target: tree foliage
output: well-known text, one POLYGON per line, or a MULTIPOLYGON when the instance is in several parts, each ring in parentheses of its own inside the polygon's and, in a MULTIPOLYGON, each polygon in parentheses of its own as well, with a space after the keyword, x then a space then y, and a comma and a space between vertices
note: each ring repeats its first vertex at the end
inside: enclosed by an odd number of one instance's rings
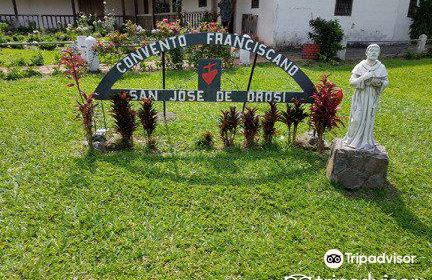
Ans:
POLYGON ((420 4, 415 13, 413 17, 413 21, 410 27, 410 35, 412 39, 416 39, 422 34, 427 34, 428 38, 432 38, 432 0, 420 0, 420 4))
POLYGON ((338 51, 343 49, 343 46, 341 44, 344 34, 340 24, 339 24, 338 20, 326 20, 319 17, 310 21, 309 23, 312 29, 312 32, 309 32, 309 36, 314 42, 320 46, 320 55, 326 60, 335 58, 338 51))

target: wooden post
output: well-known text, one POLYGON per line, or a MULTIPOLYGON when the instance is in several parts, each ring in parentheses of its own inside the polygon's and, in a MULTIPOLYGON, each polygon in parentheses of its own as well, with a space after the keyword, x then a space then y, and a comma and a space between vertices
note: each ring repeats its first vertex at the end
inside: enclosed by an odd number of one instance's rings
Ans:
POLYGON ((12 1, 14 12, 16 19, 18 19, 18 12, 17 7, 16 0, 12 0, 12 1))
POLYGON ((211 11, 213 14, 217 14, 217 0, 211 0, 211 11))
POLYGON ((173 1, 173 4, 175 9, 176 15, 177 13, 177 18, 180 22, 180 25, 183 26, 182 9, 182 0, 171 0, 176 2, 174 3, 173 1))
POLYGON ((234 33, 235 31, 236 16, 236 12, 237 0, 232 0, 231 4, 232 2, 231 9, 232 7, 231 14, 231 20, 229 26, 229 33, 234 33))
POLYGON ((149 14, 149 4, 148 0, 144 0, 144 14, 147 14, 145 15, 149 14))
POLYGON ((123 23, 125 22, 126 12, 125 4, 125 0, 121 0, 122 13, 123 17, 123 23))
POLYGON ((138 23, 138 5, 137 0, 134 0, 134 8, 135 22, 138 23))
POLYGON ((75 0, 71 0, 72 11, 73 15, 74 25, 77 23, 77 17, 76 19, 77 14, 76 13, 75 0))
POLYGON ((155 0, 152 0, 152 9, 151 13, 152 17, 153 29, 157 28, 156 27, 155 12, 155 0))

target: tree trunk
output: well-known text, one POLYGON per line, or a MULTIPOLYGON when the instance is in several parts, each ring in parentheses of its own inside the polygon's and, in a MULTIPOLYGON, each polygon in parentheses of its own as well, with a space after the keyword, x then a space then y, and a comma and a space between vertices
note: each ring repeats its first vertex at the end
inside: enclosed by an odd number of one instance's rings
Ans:
POLYGON ((295 143, 296 141, 297 136, 297 132, 298 124, 294 124, 293 129, 292 143, 295 143))
POLYGON ((288 143, 291 143, 291 126, 287 126, 288 130, 288 143))
POLYGON ((318 131, 318 137, 317 144, 318 152, 321 153, 324 151, 324 144, 323 135, 324 133, 320 131, 318 131))

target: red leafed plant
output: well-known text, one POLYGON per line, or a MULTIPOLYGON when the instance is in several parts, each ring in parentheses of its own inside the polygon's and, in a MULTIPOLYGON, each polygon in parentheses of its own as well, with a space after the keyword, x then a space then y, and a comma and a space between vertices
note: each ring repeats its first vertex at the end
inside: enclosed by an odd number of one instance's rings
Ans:
POLYGON ((269 110, 265 112, 264 117, 263 115, 262 125, 263 129, 264 141, 265 144, 271 144, 274 136, 276 133, 275 125, 276 123, 280 118, 280 114, 275 103, 270 102, 269 104, 270 106, 269 110))
POLYGON ((236 109, 236 107, 230 107, 230 109, 226 111, 221 111, 222 114, 219 120, 220 135, 226 149, 227 148, 231 147, 234 145, 234 141, 237 130, 237 128, 241 120, 240 114, 236 109))
POLYGON ((68 48, 68 49, 64 51, 60 59, 60 65, 63 65, 65 68, 64 74, 74 81, 67 86, 71 87, 76 86, 77 88, 78 94, 81 101, 77 101, 77 107, 81 114, 82 118, 83 126, 85 131, 89 149, 92 150, 93 148, 92 142, 93 134, 93 123, 94 109, 96 106, 94 103, 94 94, 87 94, 81 89, 80 84, 80 80, 82 76, 86 69, 86 63, 82 56, 75 52, 72 48, 68 48))
POLYGON ((257 138, 260 126, 259 116, 258 116, 256 108, 246 108, 246 110, 243 114, 242 119, 243 134, 245 138, 244 143, 244 148, 248 148, 252 147, 256 145, 256 138, 257 138))
POLYGON ((131 107, 130 103, 131 97, 126 92, 122 92, 114 96, 112 103, 111 113, 115 120, 116 130, 121 136, 121 140, 120 147, 125 149, 132 148, 133 144, 133 140, 132 136, 136 128, 136 123, 135 119, 136 117, 136 113, 131 107))
POLYGON ((298 126, 308 115, 305 111, 305 109, 303 105, 302 100, 295 98, 292 100, 293 106, 291 110, 291 114, 293 126, 293 130, 292 141, 294 143, 296 143, 297 139, 297 134, 298 126))
POLYGON ((280 121, 285 124, 288 130, 288 142, 291 142, 291 129, 293 122, 292 107, 288 102, 286 105, 286 111, 283 111, 281 112, 280 121))
POLYGON ((71 48, 67 48, 63 53, 60 59, 60 65, 63 65, 65 68, 64 74, 74 81, 68 85, 69 87, 76 86, 81 99, 83 101, 84 96, 81 95, 82 91, 80 85, 80 80, 86 69, 87 64, 83 57, 78 53, 71 48))
POLYGON ((81 112, 83 124, 86 135, 87 142, 91 151, 93 148, 93 122, 94 110, 96 106, 93 101, 94 101, 94 95, 92 94, 86 95, 88 94, 83 93, 81 94, 84 100, 84 102, 78 102, 78 110, 81 112))
POLYGON ((340 108, 339 105, 341 104, 343 97, 343 93, 342 89, 338 87, 328 79, 328 75, 324 75, 321 80, 316 86, 316 91, 312 97, 315 100, 311 107, 311 121, 312 125, 316 131, 318 138, 318 149, 321 153, 324 149, 324 142, 323 137, 326 130, 329 131, 334 128, 339 126, 342 122, 340 118, 337 115, 340 108))
POLYGON ((147 137, 147 144, 150 149, 154 149, 155 147, 155 142, 152 137, 152 135, 157 125, 157 113, 155 109, 153 107, 153 100, 150 98, 145 98, 141 100, 141 108, 138 113, 138 115, 147 137))

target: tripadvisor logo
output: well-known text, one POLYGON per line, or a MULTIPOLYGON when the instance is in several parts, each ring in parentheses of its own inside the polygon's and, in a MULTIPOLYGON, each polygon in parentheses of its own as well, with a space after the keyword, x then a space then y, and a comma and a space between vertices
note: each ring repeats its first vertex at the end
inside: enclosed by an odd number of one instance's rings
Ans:
POLYGON ((331 249, 325 253, 324 258, 324 262, 328 268, 336 269, 340 267, 344 263, 356 264, 360 266, 364 264, 372 264, 376 263, 383 264, 411 264, 415 263, 416 256, 412 255, 399 255, 395 253, 391 254, 383 253, 379 255, 365 255, 349 253, 344 254, 336 249, 331 249))
POLYGON ((335 269, 339 268, 343 263, 344 260, 343 255, 339 250, 335 249, 330 249, 332 250, 327 251, 325 255, 324 256, 324 263, 325 263, 327 267, 335 269))

